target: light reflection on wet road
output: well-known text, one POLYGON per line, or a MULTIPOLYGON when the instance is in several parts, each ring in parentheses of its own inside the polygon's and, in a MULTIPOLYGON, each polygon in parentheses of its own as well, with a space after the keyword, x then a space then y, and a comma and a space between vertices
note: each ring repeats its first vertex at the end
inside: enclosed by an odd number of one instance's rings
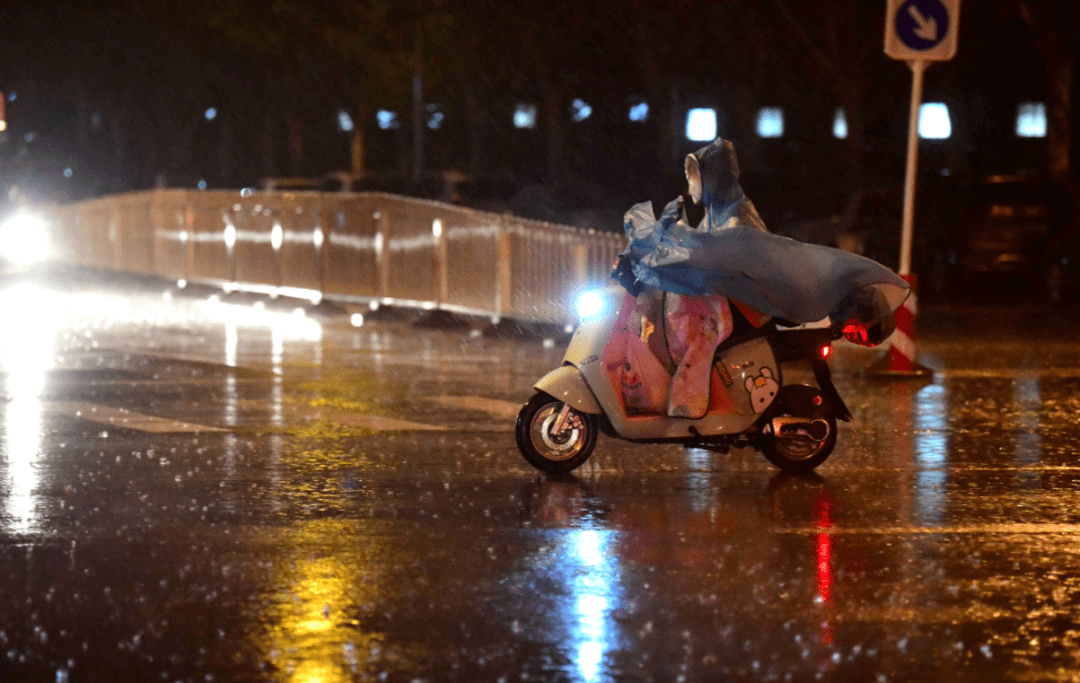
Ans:
POLYGON ((673 447, 633 446, 602 438, 595 458, 574 478, 538 477, 515 452, 511 414, 539 375, 559 362, 562 352, 535 339, 506 339, 418 327, 393 318, 352 328, 346 316, 299 316, 280 301, 256 308, 240 296, 213 302, 192 292, 71 293, 48 279, 4 290, 0 358, 4 372, 0 441, 0 555, 5 595, 0 614, 0 680, 351 681, 1073 680, 1080 671, 1080 420, 1080 345, 1068 320, 1057 319, 1054 335, 1035 344, 1018 316, 990 331, 976 321, 965 327, 927 317, 922 360, 943 370, 932 383, 878 382, 858 376, 872 356, 848 347, 835 354, 838 384, 857 420, 843 427, 837 452, 813 477, 782 477, 756 453, 715 454, 673 447))

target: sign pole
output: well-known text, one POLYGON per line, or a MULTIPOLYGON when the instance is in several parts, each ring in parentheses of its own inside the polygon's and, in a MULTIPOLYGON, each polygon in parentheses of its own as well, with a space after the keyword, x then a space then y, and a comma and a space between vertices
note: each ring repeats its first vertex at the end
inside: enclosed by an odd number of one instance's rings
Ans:
POLYGON ((918 153, 918 126, 923 86, 923 74, 929 63, 919 59, 908 62, 913 72, 913 76, 909 118, 903 212, 902 217, 902 233, 899 272, 900 276, 908 276, 911 272, 911 260, 918 153))
POLYGON ((911 286, 911 293, 904 303, 896 312, 896 328, 891 337, 884 373, 896 377, 913 377, 929 375, 930 371, 916 362, 915 323, 917 308, 916 278, 911 272, 911 262, 919 141, 918 127, 923 87, 923 76, 929 61, 921 59, 914 59, 907 62, 913 73, 912 89, 910 106, 902 222, 899 275, 911 286))
POLYGON ((960 0, 886 0, 885 52, 890 58, 905 61, 913 73, 909 118, 899 266, 898 273, 911 287, 911 293, 896 312, 896 328, 892 335, 884 370, 872 369, 871 373, 894 377, 915 377, 932 375, 932 371, 915 362, 915 319, 917 311, 916 278, 911 269, 919 138, 918 126, 922 98, 924 73, 930 62, 950 60, 956 52, 960 0))

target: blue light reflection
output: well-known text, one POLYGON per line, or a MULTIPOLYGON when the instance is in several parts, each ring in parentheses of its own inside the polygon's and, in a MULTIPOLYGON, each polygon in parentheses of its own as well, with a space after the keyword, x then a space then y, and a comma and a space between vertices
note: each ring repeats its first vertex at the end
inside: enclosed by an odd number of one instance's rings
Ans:
POLYGON ((618 582, 618 564, 612 546, 615 532, 595 529, 576 529, 568 532, 563 542, 567 583, 573 606, 573 622, 568 624, 572 639, 572 655, 582 679, 588 683, 599 678, 605 653, 610 649, 610 615, 618 582))
POLYGON ((1042 442, 1039 418, 1042 402, 1040 377, 1035 374, 1018 377, 1013 384, 1013 398, 1016 413, 1014 449, 1016 461, 1026 465, 1035 465, 1041 461, 1042 451, 1042 442))
POLYGON ((947 476, 946 469, 948 450, 948 427, 947 420, 948 410, 947 393, 940 381, 920 389, 915 395, 915 430, 916 490, 918 513, 927 523, 940 523, 943 518, 947 476))

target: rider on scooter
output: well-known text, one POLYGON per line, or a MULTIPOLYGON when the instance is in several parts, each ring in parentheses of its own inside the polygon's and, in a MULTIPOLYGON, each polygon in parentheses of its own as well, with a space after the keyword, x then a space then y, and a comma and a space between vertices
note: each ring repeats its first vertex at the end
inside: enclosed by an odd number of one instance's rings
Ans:
MULTIPOLYGON (((616 275, 631 292, 644 297, 642 338, 654 351, 671 374, 666 403, 666 414, 674 417, 701 418, 708 409, 710 373, 715 350, 733 331, 733 316, 728 298, 720 294, 698 295, 671 293, 659 297, 653 292, 640 293, 641 286, 631 272, 629 259, 622 255, 616 267, 616 275), (659 328, 665 331, 663 342, 657 344, 648 339, 659 328), (666 346, 667 355, 656 350, 666 346)), ((684 165, 689 190, 665 208, 664 215, 674 214, 676 223, 682 228, 694 232, 708 233, 740 225, 768 232, 755 207, 745 195, 738 181, 739 171, 737 158, 731 142, 719 139, 714 143, 687 156, 684 165)), ((769 318, 742 305, 744 315, 757 327, 769 318)))
MULTIPOLYGON (((796 323, 813 322, 827 318, 838 327, 852 327, 853 340, 879 317, 887 316, 909 293, 905 283, 874 261, 833 249, 800 243, 769 233, 755 208, 740 186, 737 160, 732 142, 719 139, 685 158, 688 193, 671 201, 657 217, 648 201, 634 206, 626 213, 625 226, 631 243, 618 258, 613 275, 638 299, 643 317, 641 336, 670 375, 666 404, 668 416, 698 418, 708 410, 710 378, 714 351, 733 332, 733 307, 756 328, 773 317, 796 323), (659 328, 665 331, 662 345, 645 338, 659 328), (665 294, 649 293, 645 288, 661 289, 665 294)), ((654 399, 641 412, 660 412, 654 399)), ((877 334, 887 336, 891 330, 878 329, 877 334)))

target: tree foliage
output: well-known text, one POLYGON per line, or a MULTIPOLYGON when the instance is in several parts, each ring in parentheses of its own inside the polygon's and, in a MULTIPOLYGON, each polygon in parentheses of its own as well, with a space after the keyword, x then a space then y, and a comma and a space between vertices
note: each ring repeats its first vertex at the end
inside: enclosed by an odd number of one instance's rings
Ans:
MULTIPOLYGON (((188 0, 125 0, 94 6, 67 0, 47 4, 14 1, 0 30, 0 90, 17 83, 25 97, 11 107, 16 128, 27 131, 28 119, 39 118, 58 152, 42 156, 88 180, 81 194, 93 194, 165 182, 189 184, 200 176, 220 185, 250 184, 267 175, 322 173, 349 168, 349 138, 336 128, 336 111, 350 111, 357 127, 352 145, 366 152, 368 171, 392 173, 464 169, 474 176, 514 173, 525 183, 596 185, 626 192, 679 175, 679 158, 688 150, 681 123, 688 106, 714 106, 721 114, 721 134, 736 140, 749 176, 792 179, 812 168, 816 177, 851 186, 880 171, 892 173, 903 146, 907 71, 881 54, 882 6, 854 0, 675 0, 671 2, 571 0, 511 4, 492 0, 188 0), (755 112, 763 106, 783 106, 792 132, 785 141, 762 141, 755 133, 755 112), (537 104, 539 131, 518 133, 509 125, 513 102, 537 104), (846 110, 849 138, 838 144, 828 133, 836 107, 846 110), (380 108, 398 112, 403 125, 395 131, 379 131, 373 114, 380 108), (625 120, 629 102, 649 102, 649 120, 632 126, 625 120), (582 124, 570 120, 570 102, 588 100, 595 113, 582 124), (427 129, 428 104, 445 109, 446 132, 427 129), (204 115, 210 106, 219 114, 212 121, 204 115)), ((928 73, 927 92, 977 100, 987 97, 1017 60, 1037 59, 1045 74, 1050 112, 1050 170, 1069 175, 1072 69, 1076 62, 1077 10, 1073 0, 995 0, 1002 22, 1028 27, 1035 47, 1031 55, 995 55, 975 33, 961 35, 959 58, 928 73)), ((12 135, 1 155, 8 173, 28 155, 12 135)), ((969 8, 966 23, 990 26, 984 14, 969 8)), ((972 114, 973 137, 979 135, 977 111, 972 114)))

